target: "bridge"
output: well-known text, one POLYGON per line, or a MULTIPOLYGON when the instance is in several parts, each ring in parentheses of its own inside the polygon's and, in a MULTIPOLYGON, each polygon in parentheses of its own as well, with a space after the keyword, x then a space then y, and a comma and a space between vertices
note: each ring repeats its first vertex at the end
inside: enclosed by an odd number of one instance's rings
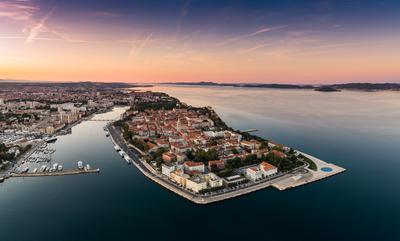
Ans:
POLYGON ((91 121, 106 122, 112 122, 120 120, 121 119, 90 119, 87 121, 91 121))

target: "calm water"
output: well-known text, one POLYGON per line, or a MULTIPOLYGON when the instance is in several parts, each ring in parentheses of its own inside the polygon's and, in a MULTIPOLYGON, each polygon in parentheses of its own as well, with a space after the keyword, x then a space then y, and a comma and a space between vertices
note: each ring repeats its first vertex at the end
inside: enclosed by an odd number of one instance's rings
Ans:
MULTIPOLYGON (((258 128, 261 136, 281 142, 346 168, 346 173, 309 185, 283 192, 267 189, 238 198, 206 206, 198 206, 164 189, 146 178, 132 166, 128 166, 114 150, 110 140, 105 137, 102 122, 85 122, 73 128, 72 135, 60 137, 55 145, 57 150, 53 157, 67 168, 76 165, 76 159, 101 168, 100 174, 75 176, 11 179, 0 185, 0 241, 36 240, 213 240, 400 240, 400 190, 399 186, 400 156, 400 93, 390 92, 365 93, 359 92, 321 93, 312 91, 192 87, 166 87, 160 86, 147 89, 162 91, 177 97, 186 103, 198 106, 211 105, 228 124, 238 129, 258 128)), ((118 116, 122 109, 117 109, 112 113, 104 114, 110 116, 118 116)))

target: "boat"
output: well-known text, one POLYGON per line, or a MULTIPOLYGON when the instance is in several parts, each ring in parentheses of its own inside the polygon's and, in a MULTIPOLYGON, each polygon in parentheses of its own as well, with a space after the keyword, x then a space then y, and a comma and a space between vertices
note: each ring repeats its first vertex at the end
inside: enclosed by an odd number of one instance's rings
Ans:
POLYGON ((57 170, 58 167, 58 163, 54 163, 52 167, 54 170, 57 170))
POLYGON ((125 159, 128 164, 131 164, 132 162, 131 158, 129 158, 126 154, 125 159))
POLYGON ((122 151, 120 151, 119 154, 120 154, 122 158, 124 158, 124 154, 126 154, 122 151))
POLYGON ((63 166, 61 165, 59 165, 57 169, 58 171, 62 171, 63 170, 63 166))
POLYGON ((39 172, 44 172, 46 168, 46 166, 44 165, 42 165, 39 170, 41 171, 39 172))
POLYGON ((82 161, 78 161, 78 163, 77 164, 79 169, 83 169, 83 165, 82 161))
POLYGON ((39 168, 34 168, 34 171, 33 169, 32 173, 36 173, 38 169, 39 168))
POLYGON ((50 137, 44 138, 44 141, 48 143, 51 143, 56 141, 57 139, 57 137, 54 136, 50 137))
POLYGON ((89 164, 86 165, 86 170, 90 170, 91 168, 89 164))
POLYGON ((120 151, 121 150, 119 146, 115 145, 114 148, 116 151, 120 151))
POLYGON ((106 133, 106 137, 109 137, 111 135, 108 133, 106 133))

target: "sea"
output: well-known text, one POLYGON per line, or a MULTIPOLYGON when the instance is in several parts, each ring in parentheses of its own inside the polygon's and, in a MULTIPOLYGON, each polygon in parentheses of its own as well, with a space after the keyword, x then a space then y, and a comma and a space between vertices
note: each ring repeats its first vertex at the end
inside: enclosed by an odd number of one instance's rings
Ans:
MULTIPOLYGON (((211 106, 229 126, 239 130, 258 129, 253 134, 281 143, 347 169, 344 173, 313 183, 285 191, 269 188, 236 198, 207 205, 197 205, 167 190, 145 177, 132 165, 128 165, 114 149, 111 140, 105 136, 104 127, 107 121, 85 121, 73 127, 71 134, 59 137, 52 147, 57 149, 52 158, 67 169, 75 167, 78 160, 95 168, 100 168, 100 173, 58 177, 10 178, 0 185, 0 241, 39 241, 144 240, 230 240, 400 240, 400 92, 390 91, 369 92, 347 91, 326 93, 309 90, 293 90, 253 88, 157 85, 158 86, 138 88, 143 91, 158 91, 167 93, 190 105, 197 106, 211 106)), ((116 106, 113 111, 95 116, 96 119, 117 118, 125 109, 116 106)))

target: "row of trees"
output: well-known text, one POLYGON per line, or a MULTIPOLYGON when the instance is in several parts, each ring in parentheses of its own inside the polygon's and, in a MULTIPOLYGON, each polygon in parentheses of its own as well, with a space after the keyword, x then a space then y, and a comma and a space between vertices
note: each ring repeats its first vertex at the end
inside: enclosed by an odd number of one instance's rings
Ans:
POLYGON ((14 154, 8 153, 8 149, 9 150, 4 143, 0 143, 0 164, 5 161, 10 161, 15 157, 14 154))
POLYGON ((208 164, 209 161, 214 160, 218 160, 219 158, 217 151, 214 149, 209 149, 208 151, 202 150, 197 150, 196 152, 188 151, 187 154, 187 158, 190 160, 197 162, 202 162, 206 164, 208 164))
POLYGON ((170 110, 177 107, 177 105, 180 102, 175 99, 174 99, 170 101, 156 102, 140 102, 135 104, 134 109, 140 111, 144 111, 148 109, 157 110, 163 109, 168 110, 170 110))

